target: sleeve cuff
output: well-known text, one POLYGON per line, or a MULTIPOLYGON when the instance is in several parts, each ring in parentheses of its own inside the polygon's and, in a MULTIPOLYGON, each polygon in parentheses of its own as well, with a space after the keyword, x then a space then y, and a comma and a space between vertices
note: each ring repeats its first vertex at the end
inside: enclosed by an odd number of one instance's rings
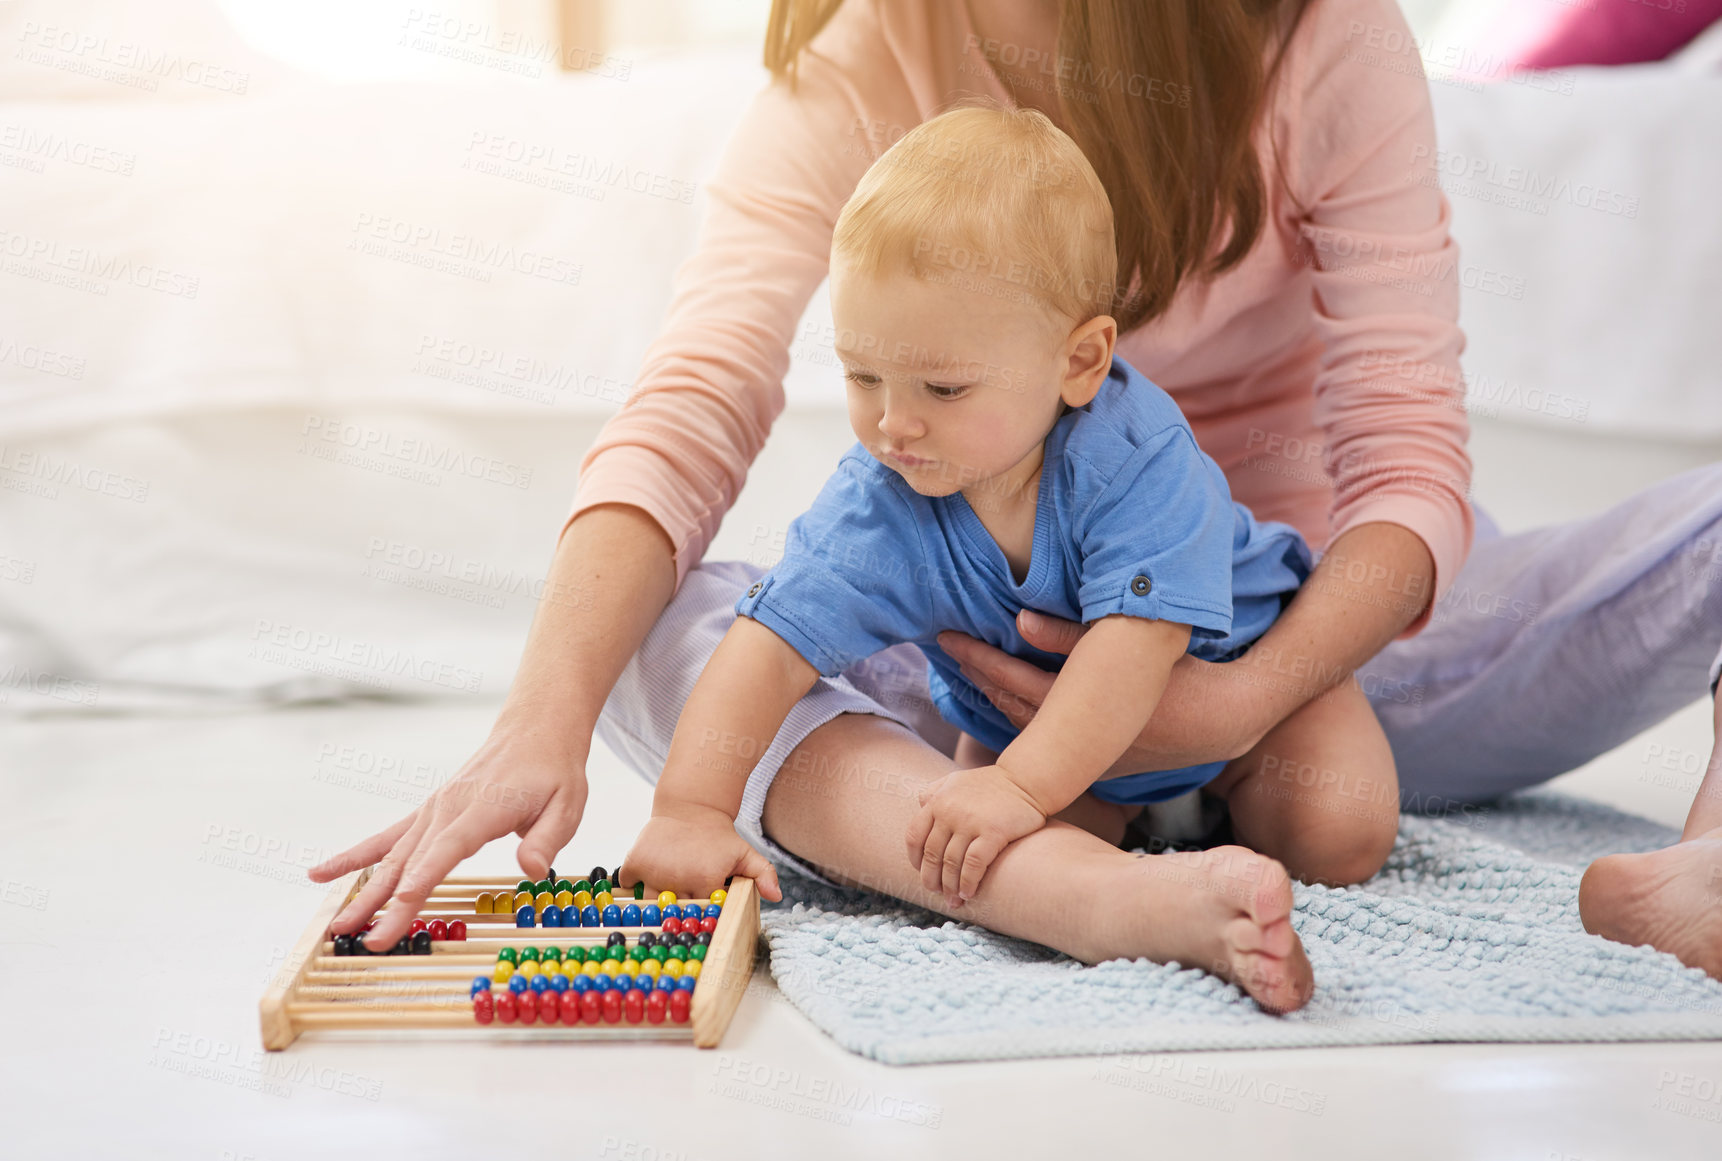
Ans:
POLYGON ((1151 579, 1141 574, 1079 594, 1083 624, 1114 614, 1191 624, 1195 637, 1223 638, 1232 630, 1232 613, 1229 604, 1223 608, 1204 601, 1183 599, 1176 594, 1163 594, 1151 584, 1151 579), (1150 579, 1149 588, 1143 594, 1136 591, 1136 581, 1150 579))
POLYGON ((607 503, 627 504, 645 511, 662 528, 671 543, 675 570, 675 592, 679 591, 686 573, 699 563, 708 545, 699 521, 665 501, 665 490, 654 483, 665 473, 666 461, 656 452, 638 446, 618 445, 607 448, 587 464, 579 480, 571 509, 557 537, 557 545, 573 520, 586 510, 607 503))
POLYGON ((743 593, 734 606, 735 613, 755 620, 775 633, 825 677, 834 677, 859 658, 845 659, 837 656, 818 643, 799 625, 790 620, 780 610, 763 601, 777 575, 767 574, 743 593))
POLYGON ((1336 522, 1329 536, 1329 546, 1349 529, 1368 523, 1387 522, 1406 528, 1420 538, 1430 553, 1434 569, 1429 598, 1419 615, 1396 636, 1395 641, 1415 636, 1429 623, 1436 604, 1452 584, 1470 551, 1475 531, 1475 518, 1468 499, 1461 497, 1456 511, 1451 497, 1389 493, 1364 499, 1347 508, 1342 518, 1336 522))

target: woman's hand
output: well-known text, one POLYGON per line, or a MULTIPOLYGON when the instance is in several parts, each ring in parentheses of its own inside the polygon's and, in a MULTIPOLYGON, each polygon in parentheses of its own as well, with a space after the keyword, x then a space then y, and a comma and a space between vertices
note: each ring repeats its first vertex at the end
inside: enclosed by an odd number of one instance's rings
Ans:
MULTIPOLYGON (((1247 682, 1248 670, 1237 662, 1220 664, 1202 661, 1186 653, 1176 661, 1157 708, 1141 734, 1107 771, 1108 776, 1169 769, 1228 759, 1244 754, 1277 720, 1278 705, 1266 695, 1267 689, 1247 682)), ((963 674, 1020 730, 1033 720, 1057 675, 961 632, 948 630, 938 635, 938 643, 959 665, 963 674)), ((1024 609, 1017 616, 1018 629, 1028 643, 1044 651, 1068 655, 1088 627, 1024 609)))
POLYGON ((734 820, 720 810, 707 806, 682 802, 654 802, 653 813, 625 857, 618 871, 621 883, 642 883, 692 898, 706 897, 735 874, 756 880, 763 898, 774 902, 783 898, 774 867, 734 830, 734 820))
POLYGON ((973 897, 992 862, 1012 842, 1045 826, 1047 816, 1001 765, 990 765, 948 773, 927 786, 918 797, 922 808, 912 820, 905 835, 909 860, 921 873, 922 887, 931 892, 942 891, 953 908, 973 897))
POLYGON ((554 857, 575 834, 588 796, 584 752, 570 752, 529 731, 515 731, 500 721, 487 740, 453 780, 441 787, 409 816, 309 870, 311 880, 325 883, 362 866, 377 864, 367 883, 330 925, 334 933, 356 932, 385 903, 389 903, 366 942, 373 950, 384 951, 405 934, 431 891, 457 864, 494 839, 512 832, 522 836, 517 860, 528 878, 542 879, 554 857))

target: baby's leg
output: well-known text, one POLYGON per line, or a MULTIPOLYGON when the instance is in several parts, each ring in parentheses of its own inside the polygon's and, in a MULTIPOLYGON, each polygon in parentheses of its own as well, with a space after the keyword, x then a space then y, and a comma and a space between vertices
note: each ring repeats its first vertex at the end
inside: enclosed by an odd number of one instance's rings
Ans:
POLYGON ((1134 856, 1075 826, 1055 820, 1011 844, 991 865, 974 899, 951 909, 942 894, 925 892, 907 853, 906 834, 922 787, 959 766, 912 732, 876 714, 842 713, 809 734, 791 755, 787 767, 821 773, 775 780, 766 801, 762 825, 772 839, 834 879, 888 894, 931 910, 1052 947, 1088 963, 1119 957, 1142 957, 1200 967, 1235 981, 1269 1011, 1287 1011, 1303 1006, 1314 987, 1309 963, 1290 923, 1291 889, 1284 868, 1271 859, 1237 847, 1155 856, 1134 856), (842 772, 855 767, 899 770, 905 779, 885 790, 842 772))
POLYGON ((1362 689, 1349 680, 1307 703, 1267 733, 1251 751, 1232 761, 1204 791, 1226 798, 1236 840, 1281 861, 1292 875, 1303 881, 1342 885, 1364 882, 1379 870, 1394 846, 1399 816, 1398 784, 1392 750, 1362 689))

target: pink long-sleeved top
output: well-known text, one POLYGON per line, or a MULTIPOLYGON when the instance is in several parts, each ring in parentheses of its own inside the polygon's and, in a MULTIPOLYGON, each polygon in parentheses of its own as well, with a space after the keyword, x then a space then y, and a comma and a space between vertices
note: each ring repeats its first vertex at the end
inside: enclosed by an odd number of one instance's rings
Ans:
MULTIPOLYGON (((1116 352, 1173 395, 1239 499, 1261 519, 1283 519, 1321 550, 1345 530, 1376 520, 1399 524, 1423 539, 1436 565, 1432 594, 1401 582, 1393 600, 1442 596, 1472 544, 1468 431, 1459 366, 1457 247, 1449 236, 1449 205, 1436 182, 1434 126, 1427 83, 1402 15, 1392 0, 1312 0, 1286 50, 1277 98, 1256 129, 1271 209, 1263 234, 1242 263, 1211 282, 1186 281, 1167 313, 1120 337, 1116 352)), ((976 93, 1016 104, 990 64, 961 0, 847 0, 801 56, 798 89, 773 83, 754 97, 708 185, 710 207, 696 251, 678 270, 668 320, 647 353, 633 393, 586 453, 570 518, 599 503, 635 504, 659 522, 675 547, 676 587, 706 551, 784 403, 790 343, 811 294, 826 275, 835 219, 872 160, 911 127, 976 93)), ((1060 69, 1050 43, 1041 47, 1049 87, 1060 69)), ((1137 77, 1144 100, 1177 97, 1137 77)), ((1420 632, 1434 607, 1433 600, 1399 636, 1420 632)))

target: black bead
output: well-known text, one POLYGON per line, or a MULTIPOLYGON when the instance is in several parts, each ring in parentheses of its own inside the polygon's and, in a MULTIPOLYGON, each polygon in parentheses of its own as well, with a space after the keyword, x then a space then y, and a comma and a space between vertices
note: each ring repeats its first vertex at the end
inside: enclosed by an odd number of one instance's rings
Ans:
POLYGON ((411 954, 411 940, 407 937, 403 935, 390 950, 387 954, 394 955, 402 955, 411 954))
POLYGON ((658 943, 658 936, 649 930, 641 934, 637 942, 640 947, 647 948, 654 946, 658 943))
POLYGON ((365 942, 365 932, 361 931, 353 934, 350 954, 357 956, 367 956, 376 954, 365 942))
POLYGON ((701 932, 695 938, 695 943, 709 946, 712 940, 712 933, 706 932, 701 932))
POLYGON ((353 944, 355 938, 349 934, 335 935, 333 940, 335 956, 350 956, 354 954, 353 944))
POLYGON ((415 955, 429 955, 432 951, 432 938, 428 930, 422 930, 413 934, 410 939, 411 953, 415 955))
POLYGON ((589 877, 591 882, 595 884, 601 879, 608 879, 609 875, 601 865, 597 865, 592 868, 589 877))
POLYGON ((613 931, 608 935, 606 946, 611 947, 626 946, 626 937, 624 933, 620 931, 613 931))

